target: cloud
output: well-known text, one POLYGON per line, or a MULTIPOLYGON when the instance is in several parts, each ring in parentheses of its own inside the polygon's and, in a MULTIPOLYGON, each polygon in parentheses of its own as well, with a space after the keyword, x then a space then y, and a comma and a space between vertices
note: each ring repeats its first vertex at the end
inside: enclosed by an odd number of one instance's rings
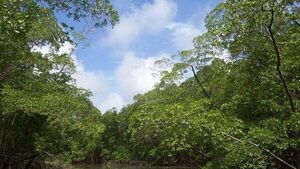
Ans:
POLYGON ((94 93, 92 94, 96 94, 105 90, 106 88, 106 79, 104 74, 100 71, 90 71, 86 70, 82 63, 78 61, 77 57, 75 61, 76 67, 76 71, 72 76, 75 80, 76 78, 76 85, 79 87, 91 90, 94 93))
MULTIPOLYGON (((193 47, 192 39, 201 33, 200 28, 194 27, 195 23, 186 21, 182 22, 176 21, 177 9, 177 4, 172 0, 156 0, 137 6, 130 0, 130 4, 124 1, 125 5, 129 6, 130 10, 126 7, 127 12, 122 12, 120 18, 120 23, 115 26, 114 29, 107 31, 108 35, 101 38, 102 47, 108 51, 112 51, 112 56, 120 56, 121 62, 117 65, 113 65, 109 74, 105 73, 100 70, 89 70, 87 66, 74 54, 72 56, 77 67, 76 72, 73 76, 76 80, 76 86, 88 89, 94 94, 91 98, 94 105, 101 110, 105 111, 115 106, 119 111, 123 105, 131 103, 133 96, 139 93, 144 93, 152 89, 156 83, 160 81, 160 77, 154 77, 152 73, 157 73, 152 69, 155 67, 154 62, 163 56, 167 56, 161 50, 155 53, 162 53, 155 56, 143 57, 135 50, 137 46, 133 46, 136 42, 147 43, 151 35, 161 35, 169 38, 170 47, 175 47, 175 50, 185 50, 193 47), (116 47, 124 50, 115 50, 116 47), (125 52, 129 50, 133 52, 125 52)), ((65 44, 60 52, 68 54, 73 46, 70 44, 65 44)), ((42 48, 42 52, 48 49, 42 48)))
POLYGON ((201 31, 194 26, 190 24, 188 24, 175 22, 169 25, 168 24, 168 29, 171 31, 172 39, 171 39, 174 45, 176 46, 177 50, 184 50, 193 48, 193 40, 195 37, 200 35, 201 31))
POLYGON ((155 0, 150 3, 145 3, 138 7, 136 6, 131 6, 130 10, 124 13, 121 13, 120 19, 120 23, 116 25, 113 29, 109 31, 107 36, 101 39, 102 43, 111 49, 118 48, 124 50, 114 50, 115 55, 122 60, 115 70, 112 79, 114 86, 110 88, 108 93, 106 93, 104 97, 108 100, 106 100, 97 106, 106 109, 112 107, 117 107, 117 110, 125 104, 132 103, 132 97, 139 93, 144 93, 154 88, 154 85, 160 81, 160 77, 154 77, 152 73, 156 73, 153 69, 155 60, 159 59, 163 54, 157 56, 143 57, 132 51, 135 51, 132 45, 139 40, 145 34, 149 35, 158 34, 165 30, 164 35, 170 37, 171 44, 178 50, 185 50, 193 47, 193 39, 201 33, 193 24, 178 22, 175 19, 177 12, 177 4, 172 0, 155 0), (129 50, 133 52, 128 52, 129 50))
POLYGON ((102 42, 111 46, 118 45, 123 45, 125 46, 136 40, 141 34, 146 33, 152 33, 159 32, 164 29, 166 25, 170 24, 176 14, 177 8, 176 4, 171 0, 154 0, 154 3, 147 3, 143 4, 140 8, 135 7, 133 10, 124 14, 120 18, 120 23, 113 29, 109 33, 107 37, 102 42))
POLYGON ((172 0, 155 0, 151 3, 145 3, 140 7, 134 7, 129 11, 125 13, 120 16, 120 23, 116 25, 116 27, 108 32, 108 35, 102 39, 102 44, 105 44, 111 47, 123 48, 128 49, 128 47, 142 36, 142 35, 152 33, 158 33, 166 30, 170 33, 171 37, 170 39, 173 44, 177 50, 184 50, 189 49, 193 47, 193 38, 201 34, 200 28, 195 27, 192 23, 186 23, 174 21, 177 13, 177 4, 172 0))
MULTIPOLYGON (((72 76, 76 81, 76 85, 79 87, 84 88, 89 90, 95 95, 105 90, 106 86, 106 79, 104 74, 100 71, 91 71, 87 70, 82 62, 78 58, 73 52, 71 55, 76 67, 76 71, 72 76)), ((71 53, 71 52, 74 47, 71 43, 65 43, 59 50, 58 52, 59 54, 68 53, 68 54, 71 53)))
POLYGON ((145 58, 140 58, 136 56, 133 52, 128 52, 123 58, 122 62, 121 63, 117 68, 115 72, 115 78, 119 87, 124 93, 126 95, 130 97, 131 100, 134 95, 135 95, 139 93, 144 93, 152 89, 157 82, 159 82, 160 78, 161 77, 154 76, 155 70, 152 69, 155 67, 155 61, 160 58, 161 58, 167 54, 162 54, 158 56, 156 56, 145 58))
MULTIPOLYGON (((105 97, 109 97, 110 95, 105 93, 107 88, 107 79, 105 75, 100 71, 90 71, 86 69, 83 63, 79 60, 77 56, 73 53, 71 56, 75 64, 76 68, 75 72, 72 76, 75 80, 75 82, 76 86, 82 88, 87 89, 91 91, 93 95, 90 100, 100 109, 105 109, 107 108, 100 104, 103 100, 106 100, 105 97)), ((72 49, 75 47, 70 43, 64 43, 57 53, 59 54, 63 54, 65 53, 70 54, 72 49)), ((34 47, 32 51, 36 51, 40 52, 44 54, 51 52, 51 50, 50 46, 45 45, 47 46, 39 47, 34 47)), ((119 103, 119 101, 116 102, 119 103)))
MULTIPOLYGON (((110 92, 105 95, 104 96, 101 101, 102 102, 98 102, 94 103, 96 107, 100 108, 103 112, 104 111, 108 110, 114 107, 118 110, 120 110, 126 103, 123 99, 121 95, 117 93, 113 92, 110 92)), ((97 98, 96 100, 98 100, 97 98)), ((93 100, 93 97, 92 98, 93 100)))

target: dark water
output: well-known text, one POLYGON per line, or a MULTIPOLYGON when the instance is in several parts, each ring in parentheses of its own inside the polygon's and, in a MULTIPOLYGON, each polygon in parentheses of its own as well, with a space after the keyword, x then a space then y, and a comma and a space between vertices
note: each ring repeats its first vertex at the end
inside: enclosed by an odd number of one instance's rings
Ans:
POLYGON ((186 167, 174 166, 170 167, 166 167, 146 166, 137 166, 129 165, 113 164, 108 164, 104 165, 85 165, 75 166, 74 169, 195 169, 197 168, 186 167))

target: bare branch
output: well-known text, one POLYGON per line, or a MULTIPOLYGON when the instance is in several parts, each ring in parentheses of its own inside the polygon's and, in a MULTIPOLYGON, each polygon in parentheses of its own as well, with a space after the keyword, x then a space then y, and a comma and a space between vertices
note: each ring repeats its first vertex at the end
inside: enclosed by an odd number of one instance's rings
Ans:
MULTIPOLYGON (((68 55, 71 56, 75 51, 78 47, 80 43, 84 40, 86 39, 84 38, 83 38, 79 40, 74 44, 74 46, 71 50, 68 55)), ((90 27, 89 27, 87 31, 83 33, 83 37, 86 37, 88 33, 89 34, 95 27, 94 25, 90 27)), ((66 65, 65 63, 61 68, 59 72, 58 71, 58 75, 62 75, 61 74, 64 69, 66 65)))
MULTIPOLYGON (((255 147, 256 147, 262 150, 275 158, 290 168, 294 169, 298 169, 297 168, 293 166, 276 155, 269 150, 258 144, 254 143, 250 141, 245 141, 248 143, 255 147)), ((224 135, 240 143, 244 143, 246 142, 233 136, 227 133, 224 133, 224 135)))

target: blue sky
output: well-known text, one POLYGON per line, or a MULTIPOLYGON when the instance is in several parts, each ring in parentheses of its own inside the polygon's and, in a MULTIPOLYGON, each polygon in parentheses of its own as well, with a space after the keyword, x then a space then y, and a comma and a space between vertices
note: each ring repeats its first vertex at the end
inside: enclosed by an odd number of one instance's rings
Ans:
POLYGON ((154 84, 159 81, 159 77, 154 77, 153 74, 154 61, 164 56, 175 54, 179 51, 192 48, 192 39, 205 31, 205 26, 204 21, 206 14, 216 6, 222 0, 112 0, 111 2, 118 11, 120 16, 120 23, 113 28, 107 27, 100 30, 96 30, 88 34, 88 46, 78 48, 73 56, 78 67, 77 72, 74 77, 78 86, 91 90, 93 94, 91 99, 95 106, 99 108, 102 112, 113 107, 119 109, 124 105, 132 103, 132 97, 137 94, 146 92, 152 89, 154 84))

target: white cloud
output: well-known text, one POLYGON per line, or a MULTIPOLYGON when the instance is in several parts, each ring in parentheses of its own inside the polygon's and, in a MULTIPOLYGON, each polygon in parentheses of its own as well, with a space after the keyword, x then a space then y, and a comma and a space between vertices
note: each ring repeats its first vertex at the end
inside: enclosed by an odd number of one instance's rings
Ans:
POLYGON ((140 7, 135 7, 131 10, 125 13, 120 16, 120 23, 116 25, 116 27, 108 32, 108 36, 102 39, 102 44, 105 44, 111 47, 123 48, 127 49, 134 41, 140 38, 143 34, 152 33, 157 33, 166 30, 171 34, 171 41, 177 50, 184 50, 189 49, 193 47, 193 38, 201 34, 200 28, 195 27, 192 23, 177 22, 174 20, 177 13, 177 4, 172 0, 155 0, 151 3, 145 3, 140 7))
POLYGON ((122 45, 126 46, 138 38, 141 34, 146 33, 151 33, 158 32, 164 29, 166 25, 170 24, 176 14, 177 8, 176 4, 171 0, 154 0, 154 3, 146 3, 139 8, 135 8, 131 11, 120 16, 120 23, 116 25, 116 27, 110 31, 108 36, 102 42, 111 46, 118 45, 122 45))
MULTIPOLYGON (((161 55, 144 58, 140 57, 139 53, 129 52, 125 52, 125 55, 117 52, 124 51, 125 50, 115 50, 114 49, 115 55, 120 55, 121 63, 114 70, 110 70, 115 73, 112 75, 105 74, 100 71, 88 70, 80 60, 73 53, 72 57, 74 60, 77 67, 76 72, 73 76, 76 80, 77 86, 90 90, 93 94, 91 100, 96 107, 103 111, 115 107, 119 110, 124 105, 132 102, 132 97, 139 93, 144 93, 152 89, 155 84, 160 81, 160 77, 154 77, 152 68, 155 67, 154 62, 161 57, 161 55)), ((161 33, 162 31, 166 31, 164 36, 169 36, 171 42, 170 46, 174 45, 177 50, 185 50, 193 47, 192 39, 201 33, 200 29, 196 28, 192 23, 175 22, 175 18, 177 11, 177 4, 172 0, 154 0, 150 3, 145 3, 139 7, 135 6, 130 6, 131 10, 125 13, 121 13, 120 19, 120 23, 116 25, 113 29, 109 31, 107 36, 102 39, 102 43, 108 45, 109 49, 112 50, 116 47, 122 49, 129 50, 131 45, 138 40, 141 36, 145 34, 149 35, 161 33)), ((63 48, 61 48, 60 52, 68 54, 73 46, 70 44, 65 44, 63 48)), ((42 47, 41 51, 46 51, 48 50, 42 47)), ((131 5, 132 3, 126 4, 131 5)))
POLYGON ((106 86, 106 79, 104 74, 100 71, 90 71, 86 70, 82 63, 80 62, 76 59, 75 61, 76 67, 76 71, 72 76, 75 80, 76 78, 76 84, 79 88, 80 87, 91 90, 94 93, 92 94, 96 94, 105 90, 106 86))
MULTIPOLYGON (((76 71, 72 76, 76 81, 76 85, 79 87, 84 88, 89 90, 95 95, 105 90, 106 82, 106 80, 104 74, 100 71, 89 71, 85 68, 83 63, 78 58, 73 52, 71 56, 74 61, 76 67, 76 71)), ((61 54, 66 53, 70 54, 70 53, 74 47, 73 45, 69 43, 65 43, 59 50, 58 53, 61 54)))
POLYGON ((172 39, 171 40, 178 50, 184 50, 193 48, 193 40, 195 37, 200 35, 200 30, 190 24, 180 23, 175 23, 175 22, 169 25, 168 24, 168 29, 171 30, 172 39))
MULTIPOLYGON (((118 110, 120 110, 126 103, 123 99, 121 95, 117 93, 113 92, 110 92, 106 94, 103 98, 102 100, 101 98, 101 102, 98 102, 94 103, 96 107, 100 108, 101 110, 105 111, 114 107, 118 110)), ((98 100, 97 98, 96 100, 98 100)), ((93 97, 92 98, 93 100, 93 97)))
MULTIPOLYGON (((114 107, 118 109, 116 110, 120 110, 124 105, 128 103, 128 101, 124 100, 124 95, 123 97, 119 94, 113 91, 112 92, 113 88, 107 85, 109 85, 108 75, 107 75, 100 71, 90 71, 85 68, 83 63, 73 54, 72 57, 74 61, 76 66, 76 70, 75 75, 74 73, 72 77, 76 80, 76 85, 79 87, 90 90, 91 91, 93 96, 90 98, 94 105, 103 112, 114 107)), ((72 45, 67 43, 60 49, 59 53, 69 53, 72 49, 72 45)))
POLYGON ((128 96, 132 99, 133 96, 139 93, 144 93, 152 89, 157 82, 159 82, 160 78, 152 75, 156 72, 152 69, 155 67, 155 61, 163 56, 165 56, 165 54, 161 54, 160 56, 144 58, 140 58, 136 56, 133 52, 128 52, 123 58, 122 62, 121 63, 116 70, 115 74, 117 83, 118 84, 120 89, 128 96))
MULTIPOLYGON (((75 83, 78 87, 90 90, 91 91, 93 95, 91 98, 92 102, 100 109, 105 109, 106 111, 106 107, 103 107, 102 104, 98 104, 101 103, 104 99, 105 101, 105 95, 103 95, 106 89, 106 85, 107 81, 105 75, 100 71, 90 71, 85 68, 83 63, 79 60, 77 56, 73 53, 71 56, 74 62, 76 67, 76 72, 71 76, 75 79, 75 83)), ((58 54, 63 54, 65 53, 70 54, 70 53, 74 47, 71 43, 66 43, 59 49, 58 54)), ((51 52, 51 50, 49 46, 44 46, 42 47, 35 47, 34 46, 33 51, 37 51, 42 53, 45 54, 51 52)), ((117 99, 117 104, 119 104, 119 102, 117 99)))

